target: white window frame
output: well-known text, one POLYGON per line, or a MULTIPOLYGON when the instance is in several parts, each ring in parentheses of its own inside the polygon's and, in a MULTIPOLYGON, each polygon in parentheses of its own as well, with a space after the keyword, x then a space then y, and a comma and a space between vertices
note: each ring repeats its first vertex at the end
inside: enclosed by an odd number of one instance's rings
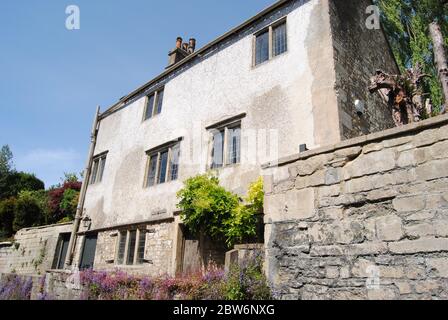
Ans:
POLYGON ((163 100, 162 103, 162 109, 160 113, 157 112, 157 107, 159 99, 159 94, 160 92, 164 92, 163 98, 164 97, 165 99, 165 93, 164 91, 165 89, 166 88, 162 87, 146 95, 144 103, 144 111, 143 113, 142 122, 144 122, 151 119, 160 114, 163 110, 163 100), (154 101, 152 107, 152 113, 150 117, 146 117, 148 106, 149 98, 154 95, 154 101))
POLYGON ((239 165, 241 162, 241 148, 242 126, 242 119, 237 119, 239 120, 231 121, 224 125, 220 125, 212 128, 208 128, 210 135, 210 144, 208 166, 208 170, 218 170, 226 167, 239 165), (233 129, 239 127, 240 129, 240 139, 239 162, 235 163, 229 163, 229 149, 228 151, 229 145, 229 129, 233 129), (224 130, 223 152, 222 167, 213 167, 213 161, 214 137, 216 132, 221 132, 224 130))
POLYGON ((148 188, 178 180, 179 176, 179 165, 181 154, 180 145, 181 137, 179 139, 162 147, 156 148, 151 151, 147 151, 147 161, 145 173, 144 183, 144 187, 148 188), (179 149, 178 162, 178 170, 176 179, 173 180, 171 176, 171 171, 172 169, 170 164, 173 157, 173 151, 176 147, 179 149), (168 152, 166 169, 165 174, 165 182, 160 182, 160 178, 161 174, 160 169, 161 159, 161 155, 166 152, 168 152), (149 182, 149 175, 151 167, 151 160, 156 156, 156 165, 154 183, 150 185, 149 182))
POLYGON ((257 32, 253 36, 253 50, 252 66, 255 67, 262 65, 268 62, 274 58, 282 55, 288 52, 289 47, 288 44, 289 43, 288 38, 288 28, 287 17, 283 17, 270 25, 264 28, 257 32), (280 54, 274 56, 274 34, 273 29, 282 24, 285 24, 286 28, 286 50, 280 54), (269 45, 269 56, 267 60, 256 64, 257 41, 257 37, 265 32, 268 31, 269 45))

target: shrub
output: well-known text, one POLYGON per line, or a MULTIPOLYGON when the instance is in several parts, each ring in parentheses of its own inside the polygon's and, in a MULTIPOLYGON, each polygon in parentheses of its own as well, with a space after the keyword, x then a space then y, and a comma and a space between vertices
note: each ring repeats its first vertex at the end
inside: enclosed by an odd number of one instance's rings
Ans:
POLYGON ((225 190, 225 188, 219 185, 219 178, 207 174, 198 176, 188 179, 184 184, 184 188, 179 191, 177 195, 180 200, 178 206, 182 211, 181 217, 185 225, 193 234, 197 234, 201 233, 208 236, 217 241, 224 240, 229 247, 236 243, 249 239, 255 236, 257 232, 257 223, 263 211, 263 180, 261 178, 251 185, 247 196, 242 203, 237 195, 225 190))
POLYGON ((32 282, 32 278, 21 277, 17 275, 6 275, 1 279, 0 284, 0 300, 30 300, 33 283, 32 282))
POLYGON ((237 196, 229 192, 219 185, 219 179, 209 175, 201 175, 188 179, 185 183, 185 187, 178 192, 178 198, 180 198, 179 207, 182 211, 181 218, 190 231, 194 234, 202 233, 209 236, 215 240, 224 239, 226 234, 225 225, 232 215, 232 211, 238 206, 239 200, 237 196))
POLYGON ((4 237, 5 238, 11 237, 14 231, 13 228, 13 224, 15 213, 16 204, 16 200, 15 198, 11 198, 0 202, 0 231, 1 233, 0 238, 4 237))
POLYGON ((245 260, 240 264, 232 265, 226 279, 225 298, 227 300, 271 300, 273 298, 262 268, 263 258, 260 252, 254 256, 245 260))
POLYGON ((43 214, 38 202, 31 192, 27 191, 24 191, 19 194, 15 210, 15 215, 13 223, 13 228, 15 232, 23 228, 31 227, 40 224, 38 223, 42 220, 43 214))

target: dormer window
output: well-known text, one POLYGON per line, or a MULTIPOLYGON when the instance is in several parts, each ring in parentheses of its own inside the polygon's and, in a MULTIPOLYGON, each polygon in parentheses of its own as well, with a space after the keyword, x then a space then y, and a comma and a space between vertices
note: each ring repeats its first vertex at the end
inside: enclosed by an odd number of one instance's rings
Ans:
POLYGON ((162 111, 164 93, 164 89, 162 88, 147 96, 146 99, 144 117, 144 121, 149 119, 161 113, 162 111))

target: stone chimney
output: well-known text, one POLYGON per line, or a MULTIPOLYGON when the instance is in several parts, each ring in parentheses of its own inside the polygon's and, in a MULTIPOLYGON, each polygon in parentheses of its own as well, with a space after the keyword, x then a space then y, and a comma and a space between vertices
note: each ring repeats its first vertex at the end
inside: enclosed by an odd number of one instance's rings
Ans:
POLYGON ((183 39, 179 36, 176 40, 176 47, 172 50, 169 53, 169 60, 168 64, 167 69, 178 63, 189 55, 194 53, 195 51, 196 45, 196 41, 194 38, 190 38, 189 43, 183 43, 183 39))

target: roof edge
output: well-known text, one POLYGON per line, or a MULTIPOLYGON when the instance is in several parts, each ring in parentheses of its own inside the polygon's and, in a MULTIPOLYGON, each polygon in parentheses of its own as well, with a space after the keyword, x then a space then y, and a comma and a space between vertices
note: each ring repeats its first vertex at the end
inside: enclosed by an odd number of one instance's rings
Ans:
POLYGON ((288 2, 293 0, 279 0, 272 5, 261 11, 257 14, 236 27, 232 29, 206 45, 192 54, 183 59, 176 64, 166 70, 148 82, 134 90, 130 93, 122 98, 116 103, 109 107, 107 110, 100 114, 100 120, 102 120, 122 107, 126 105, 126 101, 130 99, 140 92, 167 76, 195 58, 199 56, 212 47, 217 44, 223 41, 234 34, 240 31, 260 18, 281 6, 288 2))

